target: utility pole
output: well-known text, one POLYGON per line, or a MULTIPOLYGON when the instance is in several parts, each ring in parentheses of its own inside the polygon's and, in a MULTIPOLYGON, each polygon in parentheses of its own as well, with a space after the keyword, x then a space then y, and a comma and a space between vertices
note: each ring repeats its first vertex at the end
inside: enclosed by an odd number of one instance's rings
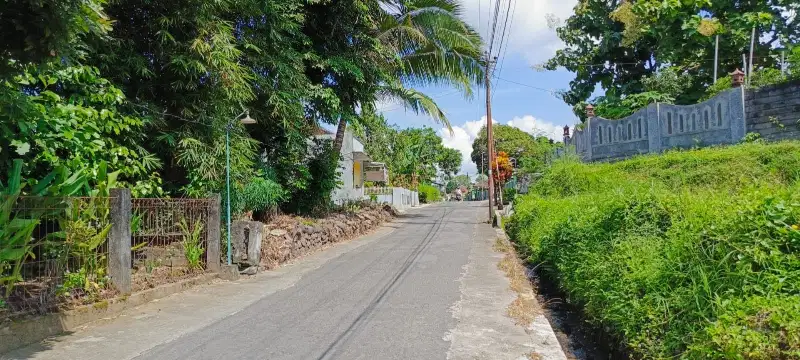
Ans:
POLYGON ((715 52, 714 63, 714 83, 716 83, 718 76, 718 66, 719 46, 719 36, 717 33, 716 38, 715 52))
POLYGON ((491 165, 494 159, 493 144, 492 118, 491 107, 491 76, 493 61, 491 58, 491 54, 487 50, 485 57, 486 62, 485 75, 485 85, 486 89, 485 93, 486 97, 487 134, 488 170, 488 174, 489 216, 489 220, 490 224, 493 224, 494 214, 493 202, 494 194, 494 186, 492 166, 491 165))

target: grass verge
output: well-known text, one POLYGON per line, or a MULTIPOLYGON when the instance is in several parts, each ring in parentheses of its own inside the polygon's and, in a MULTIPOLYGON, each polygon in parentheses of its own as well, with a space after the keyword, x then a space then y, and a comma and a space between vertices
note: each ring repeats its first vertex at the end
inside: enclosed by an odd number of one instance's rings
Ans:
POLYGON ((610 164, 583 164, 573 159, 558 160, 533 188, 530 194, 519 200, 506 229, 529 261, 541 264, 543 271, 563 289, 570 301, 581 305, 589 321, 621 339, 635 358, 662 359, 800 359, 800 169, 800 141, 769 144, 751 144, 650 155, 610 164))

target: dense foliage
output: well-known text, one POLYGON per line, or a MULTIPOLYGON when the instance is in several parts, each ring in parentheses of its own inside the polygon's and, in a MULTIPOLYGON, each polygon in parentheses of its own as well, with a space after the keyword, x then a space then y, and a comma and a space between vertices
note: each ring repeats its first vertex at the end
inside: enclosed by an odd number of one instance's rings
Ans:
MULTIPOLYGON (((119 185, 133 188, 135 196, 203 196, 224 191, 226 168, 226 135, 230 134, 230 170, 237 210, 256 210, 280 200, 285 211, 318 211, 336 184, 336 160, 340 142, 309 155, 308 140, 321 123, 359 126, 368 121, 377 101, 396 101, 447 126, 447 119, 432 99, 412 87, 431 84, 453 86, 467 96, 484 75, 480 60, 481 38, 460 17, 462 8, 457 0, 313 1, 276 0, 208 1, 85 0, 27 1, 10 0, 0 10, 0 153, 0 181, 14 158, 24 159, 24 177, 41 178, 57 166, 94 173, 102 161, 119 174, 119 185), (238 121, 248 115, 257 123, 245 126, 238 121)), ((461 164, 451 151, 430 151, 426 146, 397 166, 401 172, 428 177, 435 165, 446 173, 454 173, 461 164)), ((407 131, 402 137, 411 142, 427 139, 433 130, 407 131)))
MULTIPOLYGON (((546 158, 552 151, 554 146, 547 137, 540 134, 533 135, 514 127, 506 125, 493 124, 493 137, 495 141, 497 153, 504 152, 510 157, 512 157, 516 160, 518 167, 526 171, 534 172, 544 167, 546 158)), ((480 131, 477 138, 473 141, 471 157, 472 161, 477 165, 479 173, 488 175, 487 134, 485 125, 480 131)))
POLYGON ((118 185, 130 187, 137 196, 157 195, 161 193, 159 177, 152 172, 161 167, 162 162, 143 147, 145 136, 143 132, 148 119, 137 116, 126 115, 124 110, 125 98, 122 92, 106 79, 100 77, 97 69, 85 66, 67 67, 44 66, 39 68, 28 65, 20 74, 0 81, 0 102, 4 109, 0 115, 0 169, 10 169, 13 159, 20 159, 24 161, 22 176, 29 178, 41 178, 53 170, 61 166, 72 172, 84 171, 88 174, 97 174, 102 162, 119 172, 118 185))
POLYGON ((800 353, 800 308, 797 301, 800 290, 800 143, 794 141, 769 145, 757 143, 644 156, 611 164, 583 164, 571 159, 559 160, 518 204, 507 229, 532 263, 536 263, 568 294, 570 302, 581 304, 590 322, 619 339, 636 358, 739 359, 796 359, 800 353))
MULTIPOLYGON (((736 69, 742 67, 742 54, 749 52, 751 31, 756 29, 753 69, 775 68, 781 52, 793 50, 800 40, 800 18, 795 15, 800 8, 800 4, 793 0, 757 1, 712 1, 704 0, 670 1, 634 0, 626 1, 582 0, 575 6, 573 15, 557 28, 557 34, 567 45, 544 65, 551 70, 562 67, 576 74, 568 89, 562 96, 569 105, 578 105, 589 98, 598 85, 614 98, 622 99, 629 95, 655 90, 646 79, 672 66, 671 75, 692 74, 683 78, 679 93, 673 92, 674 88, 660 87, 658 92, 673 99, 679 104, 694 103, 703 96, 706 88, 713 84, 715 38, 719 34, 719 79, 736 69)), ((576 114, 582 117, 581 106, 576 106, 576 114)))

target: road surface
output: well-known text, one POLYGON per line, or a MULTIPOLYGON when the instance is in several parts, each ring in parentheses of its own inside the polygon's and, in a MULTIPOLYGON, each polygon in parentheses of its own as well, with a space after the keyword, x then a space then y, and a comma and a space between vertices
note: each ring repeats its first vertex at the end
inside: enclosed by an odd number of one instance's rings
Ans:
POLYGON ((82 359, 372 359, 520 358, 530 346, 530 336, 504 316, 505 307, 514 298, 495 263, 499 257, 490 250, 496 234, 484 221, 488 216, 485 203, 452 203, 435 205, 411 211, 374 234, 312 255, 296 264, 249 279, 215 285, 162 299, 159 303, 143 305, 118 318, 8 354, 5 358, 82 359), (472 302, 465 297, 472 283, 481 289, 472 302), (472 275, 467 275, 471 260, 473 264, 472 275), (477 347, 476 339, 487 343, 477 347))

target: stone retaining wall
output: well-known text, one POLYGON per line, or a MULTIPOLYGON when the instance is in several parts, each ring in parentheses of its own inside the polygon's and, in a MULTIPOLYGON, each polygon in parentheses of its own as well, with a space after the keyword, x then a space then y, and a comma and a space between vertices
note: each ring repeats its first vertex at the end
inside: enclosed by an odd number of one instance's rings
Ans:
POLYGON ((393 218, 395 213, 390 206, 372 206, 351 214, 335 214, 323 219, 307 219, 296 217, 282 217, 271 223, 264 226, 261 248, 261 268, 272 269, 283 263, 302 256, 327 245, 349 239, 369 232, 383 223, 393 218))

